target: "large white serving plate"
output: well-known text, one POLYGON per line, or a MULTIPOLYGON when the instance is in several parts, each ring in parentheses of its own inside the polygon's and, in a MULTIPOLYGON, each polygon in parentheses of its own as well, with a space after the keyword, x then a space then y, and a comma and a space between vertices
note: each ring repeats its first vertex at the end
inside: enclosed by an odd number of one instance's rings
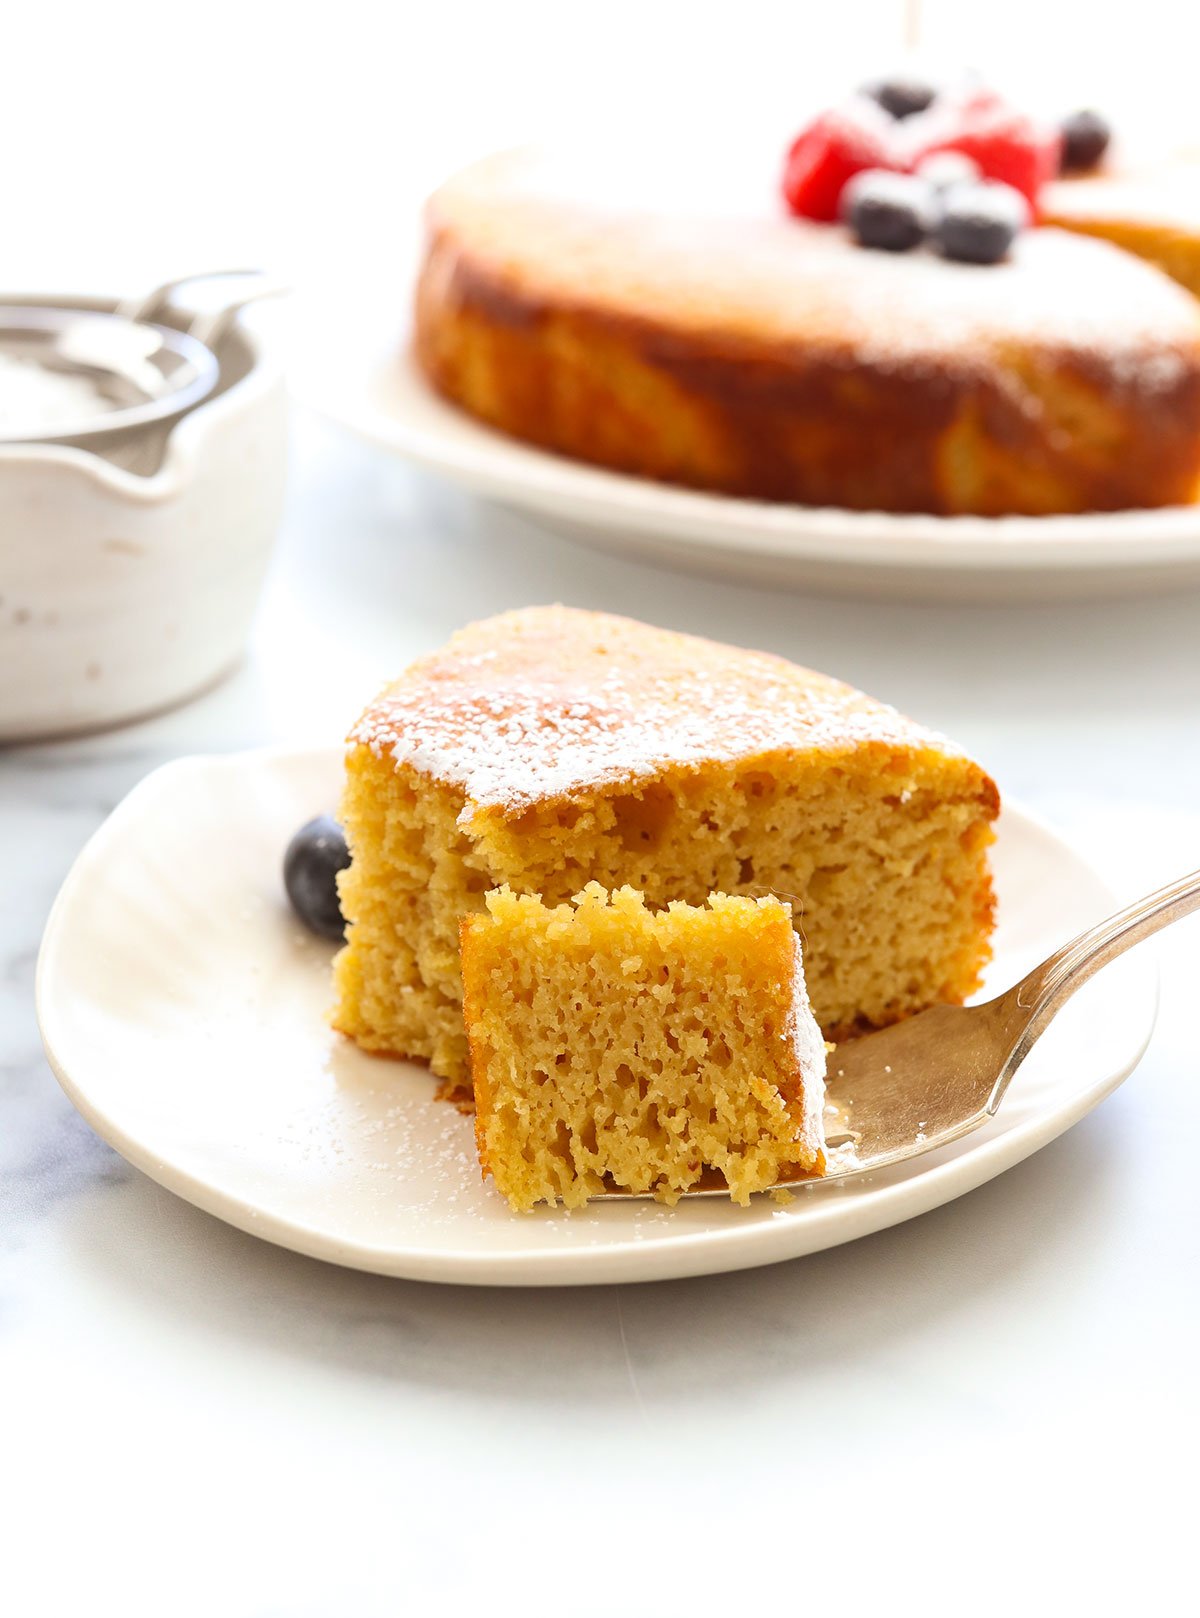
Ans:
POLYGON ((690 491, 597 469, 533 448, 488 428, 435 395, 420 374, 392 314, 339 308, 336 317, 314 302, 303 323, 304 341, 292 378, 300 394, 314 408, 366 440, 587 544, 645 561, 681 566, 738 581, 891 599, 985 601, 1090 599, 1200 584, 1200 506, 1082 516, 989 519, 890 515, 752 501, 690 491))
MULTIPOLYGON (((329 1031, 331 948, 303 932, 285 906, 279 874, 282 851, 296 826, 336 801, 342 755, 332 751, 264 751, 177 761, 144 780, 89 842, 64 884, 47 925, 38 972, 38 1012, 49 1058, 69 1097, 96 1130, 134 1164, 172 1191, 248 1232, 316 1257, 384 1274, 474 1284, 553 1285, 651 1280, 762 1265, 827 1248, 912 1217, 971 1190, 1037 1150, 1088 1112, 1132 1070, 1146 1046, 1157 1006, 1154 968, 1144 952, 1125 957, 1088 985, 1061 1015, 1018 1075, 996 1120, 955 1146, 870 1176, 800 1188, 782 1205, 766 1195, 744 1209, 716 1197, 686 1201, 673 1209, 626 1200, 517 1217, 478 1174, 470 1120, 434 1098, 434 1083, 420 1066, 368 1057, 329 1031)), ((1055 835, 1010 805, 1001 819, 995 855, 1000 917, 990 988, 1005 986, 1066 939, 1116 907, 1098 876, 1055 835)))

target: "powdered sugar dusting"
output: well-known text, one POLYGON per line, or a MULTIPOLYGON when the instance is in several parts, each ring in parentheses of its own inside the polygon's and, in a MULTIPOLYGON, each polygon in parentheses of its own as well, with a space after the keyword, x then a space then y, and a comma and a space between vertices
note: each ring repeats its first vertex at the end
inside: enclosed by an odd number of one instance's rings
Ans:
POLYGON ((544 606, 506 614, 465 628, 440 652, 419 662, 365 712, 348 740, 463 791, 462 825, 491 810, 510 818, 541 802, 558 800, 588 788, 647 781, 669 766, 696 767, 710 761, 745 762, 795 748, 847 751, 867 742, 902 748, 921 743, 950 751, 949 743, 840 682, 766 654, 744 651, 605 615, 544 606))
POLYGON ((454 178, 432 200, 432 221, 452 229, 469 252, 527 293, 571 304, 583 301, 670 329, 724 334, 786 353, 788 343, 878 369, 988 376, 1030 353, 1106 369, 1115 388, 1156 394, 1200 369, 1200 320, 1194 300, 1155 268, 1101 241, 1047 228, 1023 232, 1006 263, 988 267, 950 262, 929 249, 893 255, 857 248, 842 229, 787 218, 772 191, 775 168, 759 153, 743 154, 740 167, 718 166, 726 190, 710 183, 716 169, 692 151, 681 165, 668 152, 640 153, 637 165, 615 163, 612 153, 523 151, 488 159, 454 178), (702 197, 687 191, 688 175, 704 177, 702 197))
POLYGON ((807 990, 803 967, 801 939, 797 933, 794 944, 795 956, 794 994, 790 1033, 803 1087, 804 1115, 802 1129, 804 1144, 814 1149, 823 1148, 824 1136, 825 1082, 827 1058, 824 1038, 813 1014, 807 990))

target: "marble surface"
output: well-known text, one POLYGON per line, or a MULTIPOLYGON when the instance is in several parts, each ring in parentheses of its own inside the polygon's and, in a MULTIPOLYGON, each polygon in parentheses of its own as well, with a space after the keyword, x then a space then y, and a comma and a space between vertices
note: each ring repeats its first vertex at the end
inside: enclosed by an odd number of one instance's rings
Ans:
POLYGON ((39 934, 57 886, 83 841, 126 791, 157 763, 187 752, 336 737, 373 687, 469 617, 538 600, 602 607, 788 654, 859 683, 956 736, 986 760, 1004 787, 1071 835, 1128 897, 1197 864, 1200 850, 1200 596, 1030 609, 868 605, 733 588, 596 555, 427 481, 301 417, 297 422, 289 511, 250 658, 231 680, 191 706, 118 733, 0 753, 0 824, 6 856, 0 964, 0 1605, 15 1614, 118 1613, 243 1618, 422 1611, 680 1613, 736 1600, 769 1611, 785 1597, 961 1612, 1052 1605, 1176 1604, 1190 1561, 1191 1508, 1177 1458, 1197 1424, 1200 1081, 1195 1027, 1200 921, 1162 939, 1163 1011, 1150 1052, 1127 1086, 1067 1136, 1000 1180, 917 1222, 814 1258, 742 1275, 645 1287, 538 1293, 454 1290, 345 1273, 260 1244, 175 1200, 94 1138, 60 1093, 41 1055, 31 995, 39 934))

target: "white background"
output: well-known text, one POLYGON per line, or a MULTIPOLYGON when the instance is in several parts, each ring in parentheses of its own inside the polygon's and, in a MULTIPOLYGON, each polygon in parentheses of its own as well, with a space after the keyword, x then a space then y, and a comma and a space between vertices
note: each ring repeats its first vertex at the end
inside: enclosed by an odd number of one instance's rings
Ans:
MULTIPOLYGON (((123 1166, 74 1119, 40 1059, 31 1009, 32 953, 57 881, 103 812, 153 764, 184 751, 333 736, 376 682, 465 619, 537 599, 608 608, 794 655, 858 682, 953 733, 1095 858, 1127 896, 1196 864, 1200 842, 1200 598, 1012 609, 854 605, 724 587, 582 552, 409 473, 298 416, 289 509, 251 660, 232 682, 183 712, 102 739, 14 751, 0 759, 0 812, 7 867, 0 931, 0 1611, 268 1618, 397 1613, 678 1614, 712 1611, 1189 1611, 1194 1603, 1199 1077, 1192 1021, 1200 952, 1195 922, 1164 945, 1164 1015, 1149 1057, 1127 1086, 1072 1134, 990 1187, 906 1227, 808 1261, 713 1281, 559 1294, 453 1291, 344 1274, 262 1246, 189 1209, 123 1166)), ((582 121, 625 139, 658 119, 786 128, 792 105, 885 63, 903 28, 896 5, 375 5, 117 4, 27 6, 7 17, 0 128, 5 200, 2 276, 15 285, 144 285, 185 266, 258 261, 303 280, 353 277, 387 258, 428 182, 481 147, 582 121)), ((945 2, 925 7, 931 40, 1025 82, 1047 104, 1087 101, 1185 118, 1195 102, 1196 28, 1191 6, 945 2)))
MULTIPOLYGON (((294 276, 336 267, 350 277, 444 171, 494 145, 580 126, 620 143, 648 138, 665 126, 787 131, 809 99, 829 99, 894 60, 907 26, 903 0, 728 0, 725 4, 622 0, 429 0, 338 0, 268 4, 260 0, 111 0, 104 5, 45 0, 7 8, 0 136, 5 178, 4 276, 10 284, 142 278, 219 262, 263 262, 294 276)), ((1054 112, 1094 101, 1129 129, 1159 119, 1187 128, 1195 102, 1200 13, 1188 0, 924 0, 921 31, 934 57, 970 62, 1054 112)))

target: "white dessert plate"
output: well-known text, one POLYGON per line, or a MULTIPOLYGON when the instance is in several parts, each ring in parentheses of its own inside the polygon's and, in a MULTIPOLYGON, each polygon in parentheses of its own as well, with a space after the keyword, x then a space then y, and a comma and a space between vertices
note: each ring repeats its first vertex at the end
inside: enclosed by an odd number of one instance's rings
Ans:
POLYGON ((594 468, 527 446, 477 422, 430 390, 410 356, 407 338, 383 312, 373 322, 340 306, 334 316, 310 304, 302 351, 293 367, 293 384, 306 403, 364 439, 583 543, 640 560, 695 570, 741 582, 888 599, 983 601, 1091 599, 1200 584, 1200 506, 1077 516, 996 519, 890 515, 760 502, 689 491, 594 468))
MULTIPOLYGON (((48 1057, 70 1099, 102 1137, 161 1185, 245 1231, 321 1259, 389 1275, 482 1285, 556 1285, 642 1281, 753 1267, 817 1251, 903 1221, 971 1190, 1037 1150, 1087 1113, 1131 1071, 1145 1048, 1156 1015, 1155 971, 1144 950, 1112 965, 1070 1003, 1021 1069, 996 1119, 952 1147, 868 1176, 797 1188, 785 1202, 761 1195, 746 1209, 717 1198, 690 1199, 672 1209, 650 1202, 593 1203, 573 1214, 549 1209, 518 1217, 480 1177, 469 1119, 434 1098, 434 1082, 422 1067, 367 1056, 328 1029, 330 947, 305 933, 285 906, 279 874, 283 847, 298 824, 336 802, 341 753, 257 751, 174 762, 142 781, 86 846, 64 884, 45 931, 38 973, 38 1009, 48 1057)), ((1011 805, 1003 814, 995 855, 1000 917, 991 988, 1008 985, 1051 950, 1116 907, 1097 875, 1054 834, 1011 805)))

